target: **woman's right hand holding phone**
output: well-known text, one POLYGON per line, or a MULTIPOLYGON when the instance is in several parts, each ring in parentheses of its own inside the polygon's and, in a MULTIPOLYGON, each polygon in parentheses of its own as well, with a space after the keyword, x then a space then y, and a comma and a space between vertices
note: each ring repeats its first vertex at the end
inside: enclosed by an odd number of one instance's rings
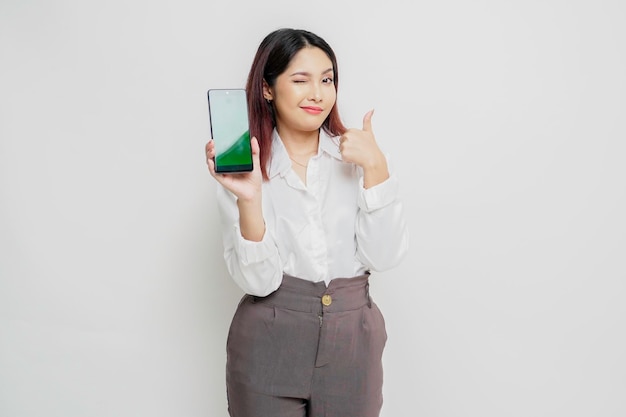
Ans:
POLYGON ((238 199, 251 200, 261 193, 262 175, 261 176, 259 157, 259 146, 256 138, 252 137, 250 141, 252 150, 253 164, 253 171, 244 173, 233 173, 223 174, 215 172, 215 147, 212 139, 205 146, 206 159, 210 174, 221 184, 227 189, 237 196, 238 199))
POLYGON ((240 215, 240 227, 242 236, 247 240, 256 241, 262 240, 265 229, 265 225, 262 213, 261 199, 262 181, 262 176, 260 168, 259 147, 256 137, 252 137, 250 142, 252 151, 253 167, 252 172, 223 174, 215 172, 215 149, 213 140, 210 140, 205 146, 206 159, 210 174, 223 186, 237 197, 237 203, 240 215))

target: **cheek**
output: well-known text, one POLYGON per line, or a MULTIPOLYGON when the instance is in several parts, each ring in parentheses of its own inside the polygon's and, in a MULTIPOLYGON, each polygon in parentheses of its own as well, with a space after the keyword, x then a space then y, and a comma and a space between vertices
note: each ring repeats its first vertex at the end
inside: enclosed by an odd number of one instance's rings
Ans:
POLYGON ((328 114, 333 109, 336 104, 336 94, 332 94, 327 100, 327 103, 331 105, 328 106, 328 114))
POLYGON ((335 102, 336 104, 337 94, 333 87, 328 93, 326 100, 334 106, 335 102))
POLYGON ((283 116, 289 114, 290 110, 290 109, 294 106, 282 100, 275 103, 275 110, 276 114, 278 117, 283 116))

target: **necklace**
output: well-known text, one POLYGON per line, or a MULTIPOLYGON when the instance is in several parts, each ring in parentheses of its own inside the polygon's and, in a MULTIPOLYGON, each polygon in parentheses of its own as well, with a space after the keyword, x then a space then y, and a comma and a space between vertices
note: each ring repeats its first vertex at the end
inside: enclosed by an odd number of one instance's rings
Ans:
POLYGON ((309 163, 305 164, 302 164, 297 161, 290 156, 288 157, 295 163, 300 166, 304 168, 307 168, 308 164, 309 163))

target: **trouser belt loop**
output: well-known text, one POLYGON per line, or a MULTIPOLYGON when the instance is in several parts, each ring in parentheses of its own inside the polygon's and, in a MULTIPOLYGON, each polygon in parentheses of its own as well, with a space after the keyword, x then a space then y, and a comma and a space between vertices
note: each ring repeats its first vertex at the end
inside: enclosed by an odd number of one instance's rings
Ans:
POLYGON ((369 282, 367 282, 365 286, 367 302, 368 308, 371 308, 372 301, 370 296, 369 293, 369 282))

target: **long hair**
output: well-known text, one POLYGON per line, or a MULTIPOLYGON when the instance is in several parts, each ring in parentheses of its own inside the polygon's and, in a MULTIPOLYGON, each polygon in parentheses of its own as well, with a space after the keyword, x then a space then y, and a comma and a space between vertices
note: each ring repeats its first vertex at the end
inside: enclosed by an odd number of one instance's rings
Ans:
MULTIPOLYGON (((250 69, 246 85, 251 136, 255 136, 259 142, 261 170, 264 180, 268 180, 268 169, 271 152, 272 133, 276 123, 275 116, 272 104, 267 102, 263 95, 263 80, 272 88, 275 84, 277 77, 285 71, 294 56, 302 49, 306 47, 316 47, 324 51, 332 63, 334 74, 334 87, 337 92, 339 77, 336 56, 329 44, 323 39, 317 35, 308 31, 298 29, 282 28, 272 32, 265 37, 259 46, 250 69)), ((331 136, 338 136, 347 131, 340 118, 336 102, 321 128, 331 136)))

